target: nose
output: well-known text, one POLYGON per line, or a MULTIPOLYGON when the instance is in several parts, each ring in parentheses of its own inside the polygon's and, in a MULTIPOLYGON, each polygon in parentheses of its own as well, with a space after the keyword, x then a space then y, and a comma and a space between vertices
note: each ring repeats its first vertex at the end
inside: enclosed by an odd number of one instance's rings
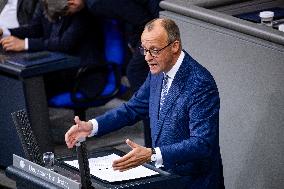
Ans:
POLYGON ((153 59, 152 54, 151 56, 150 52, 146 52, 145 57, 145 59, 147 62, 153 59))

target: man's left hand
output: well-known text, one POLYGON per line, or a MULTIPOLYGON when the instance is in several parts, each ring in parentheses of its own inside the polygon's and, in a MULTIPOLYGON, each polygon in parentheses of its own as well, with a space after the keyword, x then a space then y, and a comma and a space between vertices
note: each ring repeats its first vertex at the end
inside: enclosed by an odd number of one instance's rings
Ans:
POLYGON ((12 36, 8 36, 10 37, 6 37, 2 39, 1 39, 0 43, 2 44, 4 50, 7 51, 14 51, 18 52, 26 50, 25 49, 25 41, 16 37, 12 36))
POLYGON ((137 144, 132 141, 128 139, 127 138, 126 142, 132 149, 131 151, 119 159, 118 159, 114 161, 113 162, 112 166, 114 170, 124 171, 138 166, 151 161, 151 157, 152 153, 151 148, 147 148, 137 144))

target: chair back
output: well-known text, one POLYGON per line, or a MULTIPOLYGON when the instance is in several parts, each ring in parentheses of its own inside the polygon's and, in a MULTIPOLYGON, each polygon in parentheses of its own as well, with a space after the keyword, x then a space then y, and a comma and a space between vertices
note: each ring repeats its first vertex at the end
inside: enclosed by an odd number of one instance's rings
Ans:
POLYGON ((42 154, 41 156, 40 148, 36 139, 33 133, 31 125, 26 112, 25 110, 20 110, 15 112, 11 113, 12 118, 19 138, 25 155, 27 159, 31 161, 40 165, 43 165, 42 154))
POLYGON ((122 23, 115 19, 106 19, 105 18, 103 27, 104 29, 104 48, 105 60, 106 62, 110 62, 118 65, 121 66, 124 64, 125 60, 125 43, 123 38, 122 23))

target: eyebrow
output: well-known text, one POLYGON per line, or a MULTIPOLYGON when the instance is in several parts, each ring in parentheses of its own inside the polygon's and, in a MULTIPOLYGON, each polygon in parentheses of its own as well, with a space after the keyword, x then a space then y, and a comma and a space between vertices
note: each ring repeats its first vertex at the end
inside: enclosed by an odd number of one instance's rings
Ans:
POLYGON ((159 48, 152 45, 152 47, 151 45, 149 49, 147 48, 145 48, 146 47, 141 44, 141 48, 142 46, 144 49, 151 50, 156 50, 154 49, 158 50, 159 48))

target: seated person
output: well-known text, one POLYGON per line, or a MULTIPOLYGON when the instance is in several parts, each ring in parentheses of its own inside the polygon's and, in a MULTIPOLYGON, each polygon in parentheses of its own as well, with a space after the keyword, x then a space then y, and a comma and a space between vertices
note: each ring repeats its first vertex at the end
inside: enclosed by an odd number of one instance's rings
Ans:
MULTIPOLYGON (((0 28, 0 36, 3 36, 0 42, 4 51, 8 51, 17 52, 26 51, 30 52, 47 50, 61 52, 81 57, 81 65, 97 63, 95 59, 96 54, 94 45, 95 45, 93 37, 90 33, 93 31, 92 27, 87 26, 92 18, 84 8, 74 10, 73 8, 68 6, 68 0, 45 0, 39 2, 37 6, 31 22, 27 25, 12 29, 0 28)), ((69 90, 73 82, 67 77, 75 77, 77 70, 71 70, 45 76, 45 84, 48 98, 63 90, 69 90), (59 82, 55 82, 53 81, 61 81, 59 82)))
POLYGON ((21 26, 17 28, 10 29, 2 28, 0 30, 0 36, 4 35, 0 41, 5 51, 13 51, 18 52, 27 50, 28 51, 43 51, 41 50, 57 51, 74 54, 76 51, 76 47, 79 47, 79 44, 84 35, 85 27, 86 23, 84 23, 84 14, 80 11, 76 12, 68 8, 67 0, 63 0, 60 2, 65 2, 65 7, 61 11, 62 17, 58 16, 55 20, 48 19, 48 6, 47 6, 50 0, 45 0, 44 2, 40 1, 37 6, 35 12, 31 21, 28 25, 21 26))
POLYGON ((0 27, 13 28, 26 24, 30 21, 33 15, 38 0, 0 0, 4 2, 0 5, 0 27))

